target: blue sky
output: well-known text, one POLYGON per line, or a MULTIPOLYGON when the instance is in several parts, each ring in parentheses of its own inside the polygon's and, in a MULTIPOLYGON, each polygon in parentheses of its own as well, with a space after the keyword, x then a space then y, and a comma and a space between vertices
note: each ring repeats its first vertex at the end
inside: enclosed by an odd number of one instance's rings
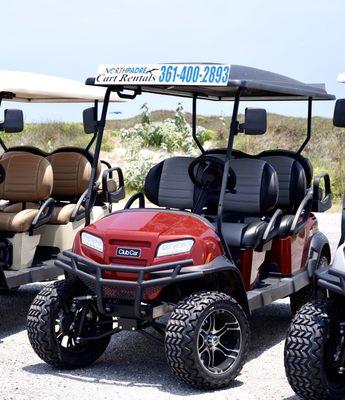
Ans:
MULTIPOLYGON (((345 86, 335 82, 338 72, 345 72, 345 27, 344 22, 345 0, 235 0, 96 0, 8 0, 1 3, 2 27, 2 39, 0 69, 15 70, 45 73, 81 80, 94 75, 99 63, 144 63, 193 61, 220 62, 253 66, 284 74, 308 83, 325 82, 329 92, 345 97, 345 86)), ((27 121, 80 120, 82 105, 35 105, 23 105, 27 121)), ((110 106, 112 111, 121 111, 124 117, 136 114, 143 102, 148 101, 152 108, 175 108, 178 99, 148 95, 139 97, 135 102, 110 106)), ((306 104, 266 103, 266 110, 291 115, 304 115, 306 104)), ((208 114, 221 113, 227 116, 232 108, 230 103, 200 102, 199 113, 208 114)), ((314 105, 315 115, 332 116, 333 102, 314 105)), ((190 109, 190 102, 186 101, 185 108, 190 109)))

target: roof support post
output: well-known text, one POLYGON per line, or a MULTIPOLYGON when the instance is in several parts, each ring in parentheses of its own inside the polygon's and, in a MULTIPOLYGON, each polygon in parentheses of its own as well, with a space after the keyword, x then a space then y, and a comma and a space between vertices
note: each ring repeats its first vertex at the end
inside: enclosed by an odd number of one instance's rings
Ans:
MULTIPOLYGON (((97 135, 97 126, 94 131, 93 136, 89 143, 87 145, 85 149, 87 151, 89 151, 91 147, 96 139, 97 135)), ((97 121, 98 121, 98 100, 95 100, 94 103, 94 120, 97 121)))
POLYGON ((196 109, 197 103, 197 94, 194 93, 193 95, 192 108, 192 135, 194 140, 202 154, 206 153, 203 147, 198 139, 196 134, 197 124, 197 107, 196 109))
POLYGON ((233 262, 231 255, 226 242, 224 239, 222 232, 222 223, 224 203, 225 196, 227 189, 228 178, 230 166, 230 162, 233 148, 234 137, 238 132, 238 120, 237 122, 240 99, 241 88, 238 88, 235 95, 232 116, 229 133, 229 137, 228 141, 226 154, 225 158, 223 175, 222 180, 221 189, 219 199, 217 217, 217 232, 221 240, 226 253, 229 260, 233 262))
POLYGON ((311 136, 312 122, 312 97, 309 97, 308 100, 308 107, 307 126, 307 136, 305 140, 300 147, 297 152, 300 154, 304 149, 310 140, 311 136))
POLYGON ((86 197, 85 210, 85 226, 90 224, 91 215, 91 211, 96 199, 97 193, 96 177, 97 169, 101 147, 106 120, 109 102, 112 89, 111 87, 108 87, 104 97, 101 118, 97 125, 97 133, 95 149, 94 156, 92 162, 92 166, 91 175, 89 183, 86 197))

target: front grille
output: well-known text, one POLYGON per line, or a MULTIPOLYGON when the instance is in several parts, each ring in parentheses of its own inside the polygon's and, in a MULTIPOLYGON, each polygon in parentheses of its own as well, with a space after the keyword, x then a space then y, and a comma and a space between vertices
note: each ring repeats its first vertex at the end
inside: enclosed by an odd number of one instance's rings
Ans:
MULTIPOLYGON (((113 299, 130 300, 134 300, 135 298, 135 288, 116 287, 105 285, 103 288, 103 294, 104 298, 113 299)), ((158 287, 143 288, 142 298, 145 299, 157 293, 161 288, 160 286, 156 286, 158 287)))

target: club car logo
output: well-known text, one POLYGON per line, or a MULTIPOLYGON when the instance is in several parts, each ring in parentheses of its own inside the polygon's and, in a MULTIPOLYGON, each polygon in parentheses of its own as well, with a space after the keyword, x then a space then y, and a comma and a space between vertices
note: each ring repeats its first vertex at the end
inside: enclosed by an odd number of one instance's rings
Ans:
POLYGON ((141 250, 140 249, 130 248, 118 247, 116 250, 116 255, 122 257, 126 257, 139 258, 141 254, 141 250))

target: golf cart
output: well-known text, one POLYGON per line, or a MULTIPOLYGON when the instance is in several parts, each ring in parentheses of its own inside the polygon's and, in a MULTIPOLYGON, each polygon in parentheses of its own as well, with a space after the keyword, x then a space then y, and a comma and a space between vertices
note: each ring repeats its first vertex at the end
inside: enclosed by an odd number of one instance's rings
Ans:
POLYGON ((164 344, 168 363, 175 374, 189 384, 201 388, 218 388, 226 386, 239 374, 249 350, 249 319, 252 311, 287 296, 296 296, 295 303, 305 301, 306 293, 310 293, 311 278, 320 263, 330 259, 329 241, 319 230, 313 211, 322 212, 331 206, 328 174, 314 179, 310 162, 301 153, 311 137, 312 101, 334 99, 321 85, 310 85, 273 73, 243 66, 214 64, 161 64, 145 66, 100 66, 97 77, 88 79, 86 84, 105 86, 106 90, 99 127, 99 141, 106 117, 109 96, 114 92, 121 97, 134 98, 143 92, 192 98, 192 135, 201 153, 199 157, 182 156, 169 158, 154 166, 147 174, 144 193, 135 194, 127 203, 124 210, 118 211, 84 228, 77 234, 72 249, 59 254, 56 264, 66 272, 66 278, 43 289, 33 302, 28 315, 28 335, 33 349, 46 363, 59 368, 78 368, 91 364, 105 351, 111 336, 123 330, 139 332, 164 344), (308 103, 307 138, 297 151, 269 150, 257 155, 248 155, 232 149, 236 134, 259 135, 266 133, 266 110, 247 108, 243 124, 238 122, 239 103, 243 100, 301 100, 308 103), (227 149, 205 150, 196 136, 196 112, 198 99, 234 102, 227 149), (327 183, 325 194, 320 189, 322 179, 327 183), (145 208, 145 197, 154 206, 145 208))
MULTIPOLYGON (((286 374, 289 382, 294 391, 303 399, 320 400, 339 400, 345 398, 345 314, 344 310, 345 288, 345 196, 342 207, 341 228, 341 238, 332 264, 318 270, 315 274, 315 299, 300 309, 291 323, 287 336, 284 353, 286 374)), ((345 99, 339 99, 336 103, 333 121, 336 127, 345 127, 345 99)), ((345 83, 345 74, 340 74, 337 80, 345 83)))
MULTIPOLYGON (((115 170, 106 162, 106 169, 103 173, 103 189, 93 193, 91 198, 85 195, 90 179, 95 183, 101 171, 99 163, 95 162, 90 150, 97 134, 93 128, 95 107, 84 111, 84 128, 86 133, 92 133, 92 138, 86 149, 70 147, 59 148, 49 153, 32 146, 17 146, 8 148, 0 133, 0 145, 3 151, 0 158, 0 293, 7 294, 22 285, 54 278, 61 274, 61 270, 54 265, 54 260, 59 252, 71 247, 76 232, 84 226, 85 221, 96 220, 109 213, 111 203, 124 197, 123 180, 121 170, 116 170, 120 175, 121 184, 117 189, 109 182, 115 170)), ((105 89, 88 87, 79 82, 46 75, 8 71, 0 71, 0 103, 14 101, 40 103, 78 103, 103 101, 105 89)), ((4 119, 0 126, 0 131, 13 135, 23 130, 23 111, 16 109, 5 109, 4 119)), ((113 95, 111 101, 122 101, 117 96, 113 95)))

